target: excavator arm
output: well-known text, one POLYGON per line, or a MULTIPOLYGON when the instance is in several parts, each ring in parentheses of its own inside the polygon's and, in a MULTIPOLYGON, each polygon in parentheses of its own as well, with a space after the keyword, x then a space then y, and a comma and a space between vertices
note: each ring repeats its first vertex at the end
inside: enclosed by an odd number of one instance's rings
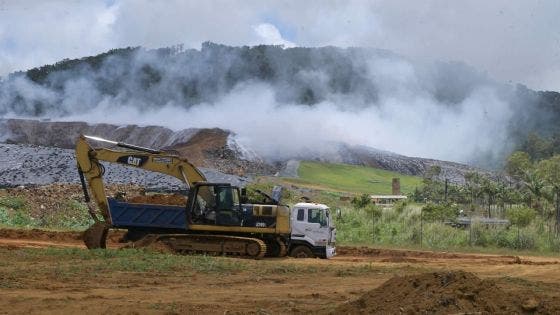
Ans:
POLYGON ((99 161, 112 162, 172 176, 182 181, 190 188, 197 182, 205 182, 206 178, 197 168, 185 159, 161 151, 84 135, 80 135, 77 141, 75 150, 78 169, 82 182, 82 186, 89 211, 96 223, 85 232, 84 238, 88 248, 104 248, 107 229, 112 223, 110 218, 107 198, 103 181, 104 167, 99 161), (93 148, 87 140, 92 140, 107 143, 126 150, 113 150, 105 148, 93 148), (91 204, 86 184, 86 179, 91 193, 99 209, 97 213, 91 204), (104 221, 99 220, 98 215, 102 217, 104 221))

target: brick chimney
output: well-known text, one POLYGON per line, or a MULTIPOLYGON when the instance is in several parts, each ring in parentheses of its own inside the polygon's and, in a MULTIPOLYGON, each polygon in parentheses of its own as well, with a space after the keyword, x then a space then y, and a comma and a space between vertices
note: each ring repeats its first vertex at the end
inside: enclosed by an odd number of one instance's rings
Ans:
POLYGON ((400 185, 400 178, 393 178, 392 181, 392 195, 399 195, 401 194, 400 185))

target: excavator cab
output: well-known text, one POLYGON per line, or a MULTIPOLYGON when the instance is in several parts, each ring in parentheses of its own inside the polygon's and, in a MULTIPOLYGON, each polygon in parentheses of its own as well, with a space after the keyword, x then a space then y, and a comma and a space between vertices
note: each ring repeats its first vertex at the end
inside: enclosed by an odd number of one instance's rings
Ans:
POLYGON ((188 205, 187 212, 191 214, 192 223, 199 224, 206 224, 232 226, 241 226, 242 221, 241 202, 240 204, 241 196, 239 189, 229 184, 203 183, 197 183, 191 190, 189 200, 191 201, 188 205))

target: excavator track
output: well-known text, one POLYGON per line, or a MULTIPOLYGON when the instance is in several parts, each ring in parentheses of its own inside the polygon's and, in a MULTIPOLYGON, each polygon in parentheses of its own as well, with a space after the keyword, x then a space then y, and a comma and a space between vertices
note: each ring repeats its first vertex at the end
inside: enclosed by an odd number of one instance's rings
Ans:
POLYGON ((150 234, 132 244, 133 247, 138 248, 153 246, 157 248, 161 245, 163 245, 176 253, 195 253, 214 254, 252 258, 256 259, 260 259, 265 256, 267 248, 265 242, 256 238, 241 237, 217 235, 181 234, 166 234, 162 235, 150 234))

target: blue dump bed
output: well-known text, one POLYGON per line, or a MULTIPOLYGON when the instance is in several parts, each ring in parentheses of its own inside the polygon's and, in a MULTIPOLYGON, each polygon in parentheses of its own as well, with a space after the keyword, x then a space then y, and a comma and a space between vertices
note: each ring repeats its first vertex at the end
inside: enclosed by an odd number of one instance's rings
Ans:
POLYGON ((186 206, 178 206, 147 204, 130 203, 119 201, 113 198, 108 198, 109 210, 112 220, 113 226, 121 228, 140 227, 147 228, 187 229, 186 214, 186 206))

